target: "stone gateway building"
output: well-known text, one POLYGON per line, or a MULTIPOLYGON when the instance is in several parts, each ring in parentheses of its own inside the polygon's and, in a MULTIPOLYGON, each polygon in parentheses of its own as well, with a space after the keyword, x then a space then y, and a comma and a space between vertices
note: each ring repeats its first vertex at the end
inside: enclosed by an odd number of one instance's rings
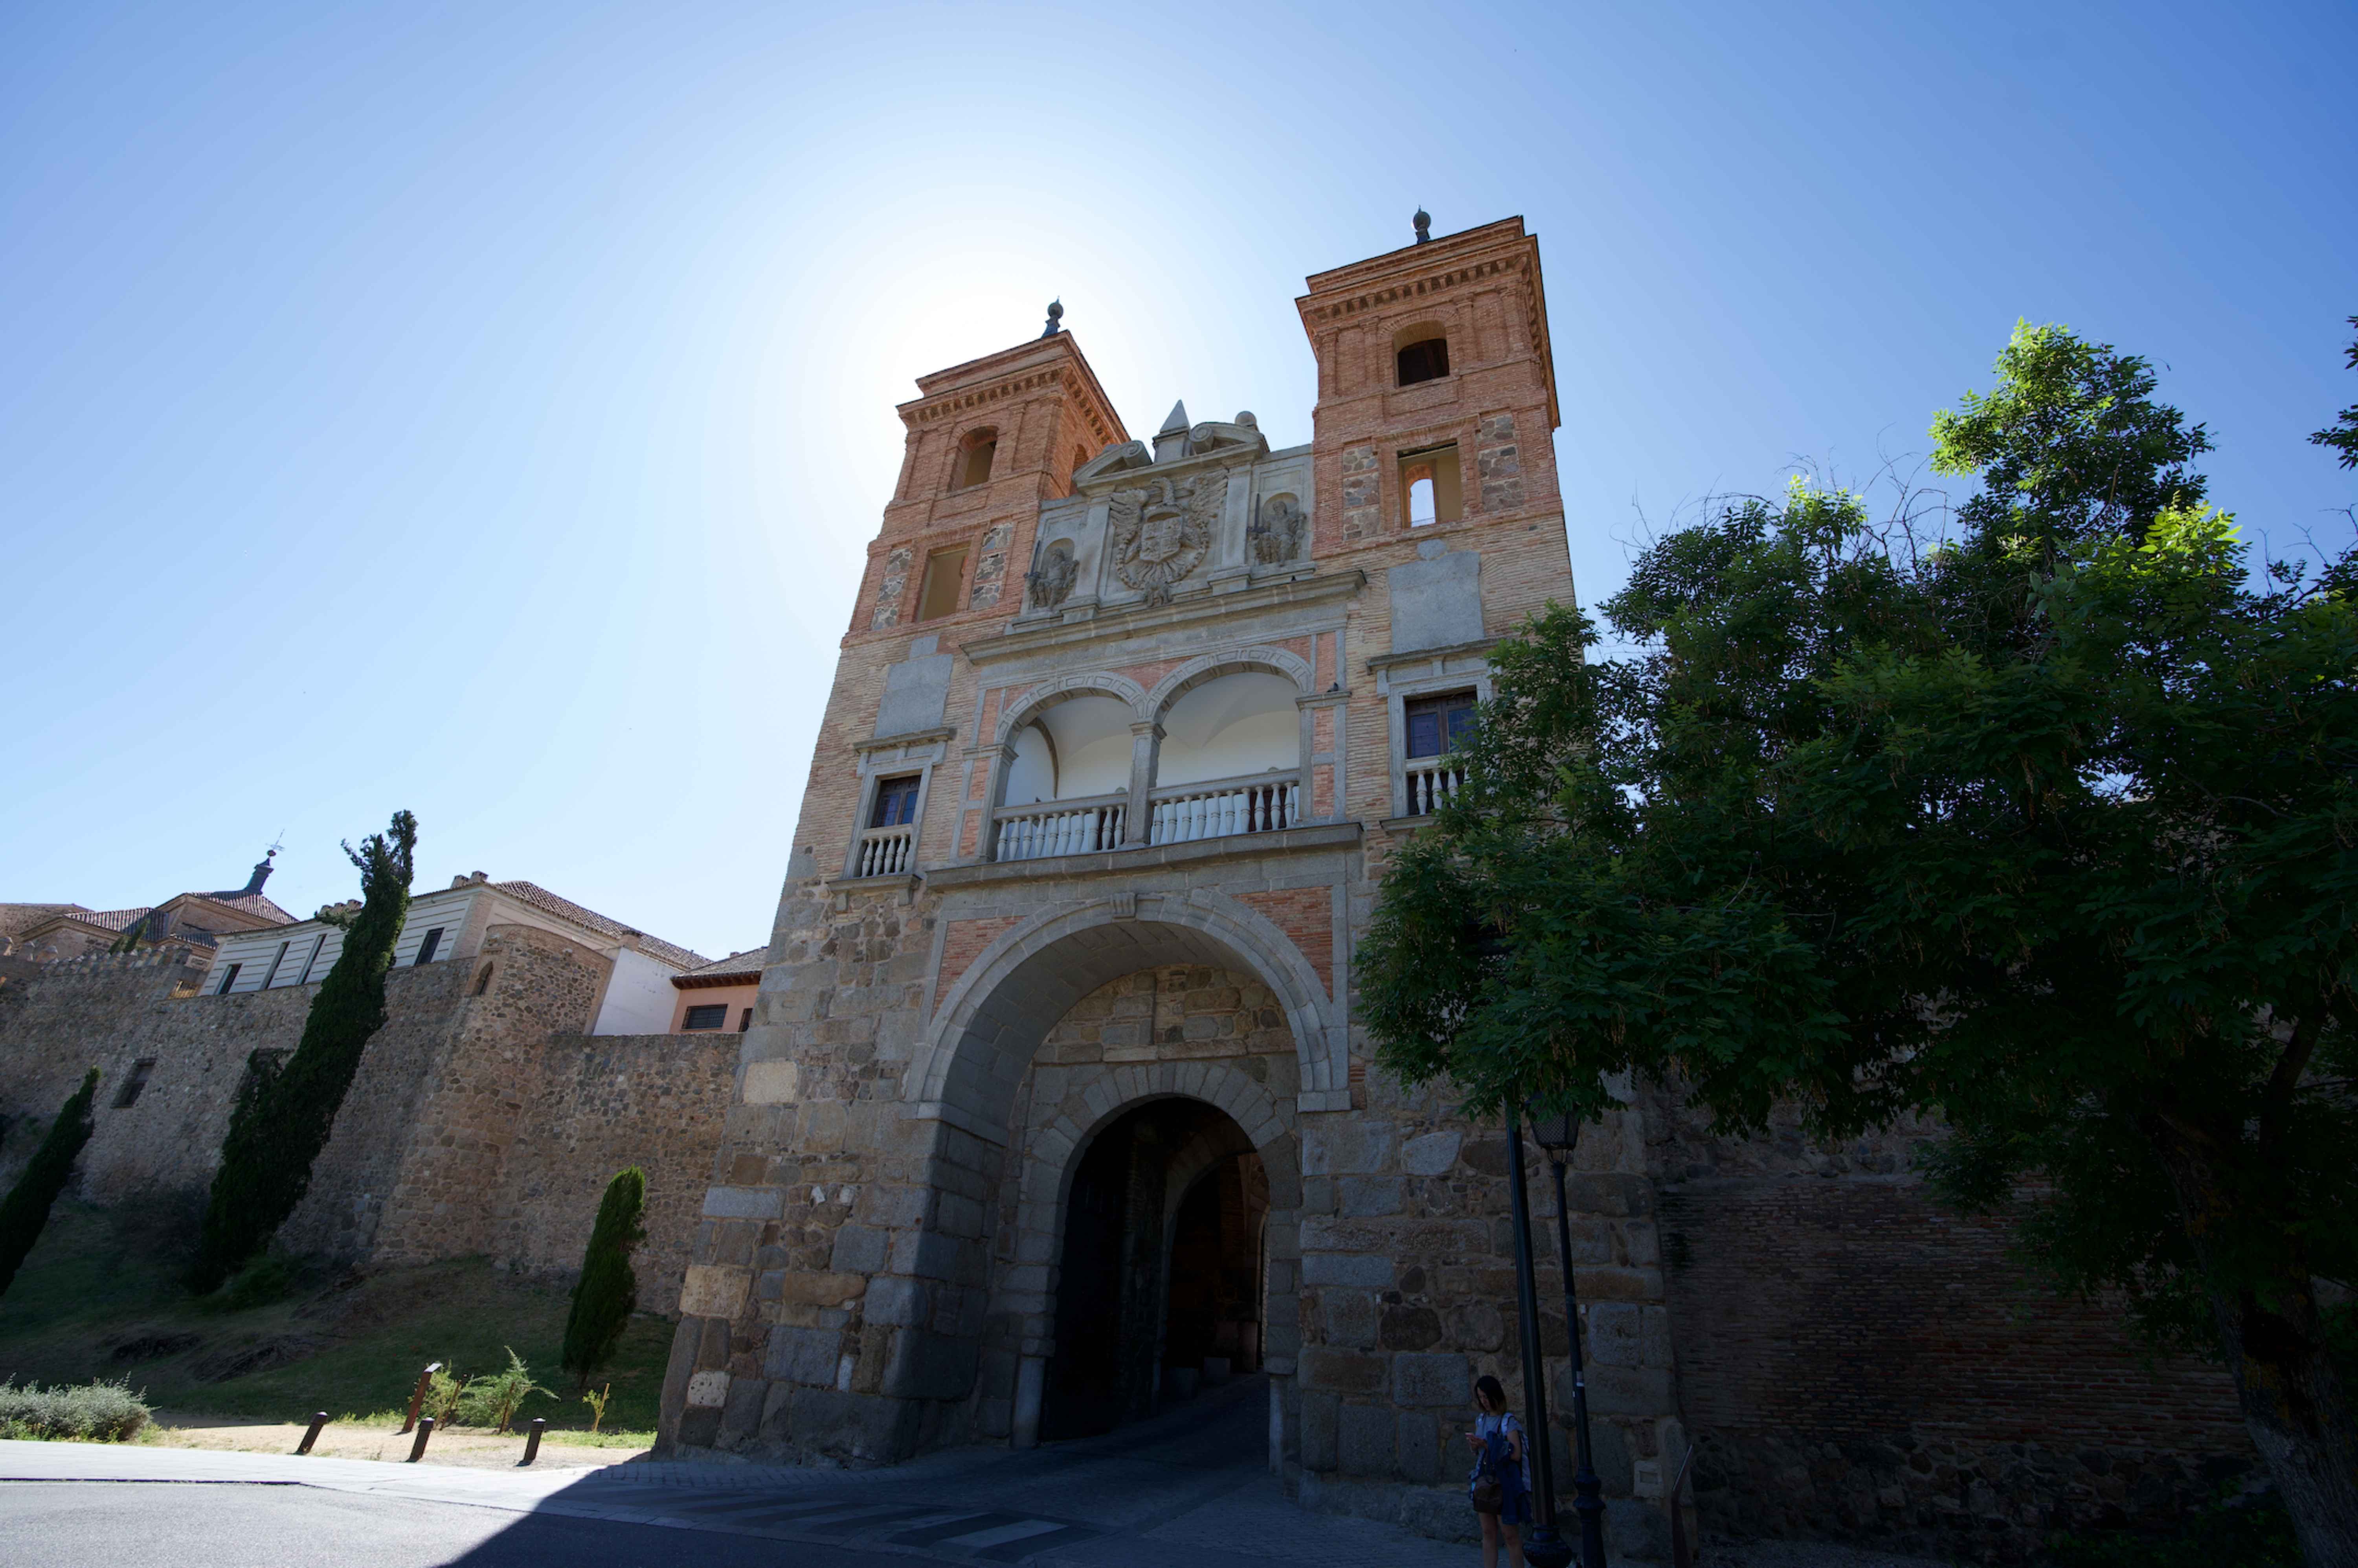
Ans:
MULTIPOLYGON (((661 1433, 666 1448, 875 1464, 969 1440, 1029 1444, 1105 1430, 1230 1368, 1267 1376, 1269 1459, 1309 1503, 1462 1529, 1462 1444, 1473 1378, 1492 1371, 1519 1391, 1503 1133, 1371 1072, 1349 976, 1387 855, 1456 784, 1451 744, 1487 690, 1487 653, 1531 612, 1574 593, 1551 436, 1560 420, 1537 241, 1513 218, 1314 275, 1297 305, 1319 371, 1311 443, 1273 450, 1250 413, 1197 422, 1179 405, 1148 439, 1133 439, 1055 314, 1040 339, 919 379, 900 471, 844 638, 773 933, 683 1291, 661 1433)), ((1665 1096, 1635 1093, 1580 1145, 1572 1219, 1600 1461, 1625 1552, 1659 1549, 1660 1499, 1693 1445, 1704 1517, 1746 1531, 1955 1532, 2019 1545, 2054 1519, 2167 1510, 2247 1451, 2223 1377, 2203 1367, 2143 1363, 2101 1310, 2037 1302, 2033 1332, 1997 1230, 1934 1215, 1915 1193, 1904 1137, 1839 1152, 1711 1141, 1665 1096)), ((1551 1358, 1565 1350, 1561 1316, 1541 1325, 1551 1358)))

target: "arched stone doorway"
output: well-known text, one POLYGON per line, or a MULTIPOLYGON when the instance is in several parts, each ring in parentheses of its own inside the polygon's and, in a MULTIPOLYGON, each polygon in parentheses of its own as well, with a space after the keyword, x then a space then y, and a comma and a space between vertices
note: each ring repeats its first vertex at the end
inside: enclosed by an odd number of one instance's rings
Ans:
POLYGON ((1200 1380, 1258 1370, 1265 1309, 1263 1245, 1270 1186, 1262 1161, 1234 1119, 1206 1102, 1174 1096, 1131 1107, 1101 1130, 1076 1161, 1065 1197, 1053 1336, 1036 1429, 1042 1442, 1094 1435, 1158 1412, 1166 1403, 1192 1396, 1200 1380))
MULTIPOLYGON (((1069 1195, 1086 1153, 1113 1123, 1152 1101, 1186 1101, 1205 1108, 1225 1159, 1249 1152, 1234 1183, 1251 1182, 1252 1253, 1241 1293, 1176 1303, 1183 1337, 1209 1333, 1216 1360, 1224 1343, 1270 1374, 1271 1454, 1282 1455, 1296 1418, 1301 1111, 1347 1100, 1342 1010, 1303 950, 1250 903, 1206 888, 1186 892, 1121 892, 1007 921, 980 899, 946 907, 943 971, 926 1030, 903 1079, 912 1118, 936 1124, 923 1181, 936 1195, 918 1263, 956 1284, 929 1290, 929 1321, 903 1333, 943 1370, 939 1382, 967 1381, 962 1412, 941 1426, 1026 1447, 1039 1441, 1055 1355, 1069 1195), (1103 1036, 1076 1056, 1056 1044, 1078 1018, 1143 1007, 1152 1017, 1100 1020, 1103 1036), (970 958, 954 957, 962 920, 999 925, 970 958), (1251 1016, 1249 1023, 1212 1026, 1197 992, 1223 993, 1214 1010, 1251 1016)), ((1172 1304, 1166 1287, 1142 1285, 1156 1321, 1151 1350, 1116 1358, 1113 1419, 1157 1399, 1172 1304)), ((1126 1243, 1161 1270, 1182 1217, 1172 1207, 1154 1247, 1126 1243)), ((1204 1172, 1164 1170, 1164 1202, 1183 1205, 1204 1172)))

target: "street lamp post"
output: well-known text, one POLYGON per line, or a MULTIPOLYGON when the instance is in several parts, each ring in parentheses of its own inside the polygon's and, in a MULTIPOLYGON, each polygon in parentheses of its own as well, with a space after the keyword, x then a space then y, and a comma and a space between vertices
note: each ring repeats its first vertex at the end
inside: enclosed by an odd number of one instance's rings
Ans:
POLYGON ((1525 1459, 1534 1504, 1534 1519, 1522 1548, 1531 1568, 1568 1568, 1574 1553, 1556 1528, 1556 1506, 1536 1293, 1527 1189, 1519 1119, 1511 1108, 1505 1119, 1509 1157, 1510 1196, 1515 1236, 1520 1338, 1526 1402, 1525 1459))
POLYGON ((1576 1448, 1575 1508, 1580 1526, 1580 1562, 1583 1568, 1606 1568, 1599 1480, 1594 1468, 1574 1266, 1569 1231, 1566 1179, 1567 1164, 1576 1146, 1580 1124, 1568 1111, 1532 1118, 1533 1139, 1547 1151, 1554 1179, 1559 1254, 1565 1297, 1576 1448))

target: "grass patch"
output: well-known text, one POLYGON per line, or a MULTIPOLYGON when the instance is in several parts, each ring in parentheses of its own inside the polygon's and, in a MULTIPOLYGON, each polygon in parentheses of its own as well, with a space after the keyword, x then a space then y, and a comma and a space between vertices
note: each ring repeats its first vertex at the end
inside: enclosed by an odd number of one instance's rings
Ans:
POLYGON ((150 1408, 124 1383, 98 1381, 44 1389, 31 1383, 18 1388, 11 1379, 0 1382, 0 1435, 12 1440, 46 1440, 124 1442, 134 1439, 150 1420, 150 1408))
MULTIPOLYGON (((526 1400, 516 1420, 546 1419, 552 1437, 588 1429, 591 1412, 557 1368, 569 1298, 565 1291, 522 1282, 473 1259, 357 1277, 330 1278, 294 1260, 264 1259, 211 1298, 192 1298, 180 1284, 193 1227, 180 1216, 109 1212, 61 1196, 41 1239, 0 1304, 0 1377, 68 1383, 130 1379, 154 1405, 216 1414, 304 1422, 315 1410, 382 1415, 395 1425, 425 1363, 444 1360, 464 1375, 496 1374, 507 1366, 510 1345, 557 1393, 526 1400)), ((599 1377, 613 1385, 606 1426, 632 1433, 654 1429, 673 1325, 659 1317, 637 1314, 626 1328, 614 1365, 599 1377)))

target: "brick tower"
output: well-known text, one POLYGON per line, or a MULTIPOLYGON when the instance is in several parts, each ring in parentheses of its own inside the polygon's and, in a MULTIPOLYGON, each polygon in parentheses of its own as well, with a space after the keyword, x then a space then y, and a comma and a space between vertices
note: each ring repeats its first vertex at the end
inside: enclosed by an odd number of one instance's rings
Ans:
MULTIPOLYGON (((1273 451, 1249 412, 1199 422, 1176 405, 1149 439, 1130 439, 1071 336, 1059 332, 920 380, 903 467, 841 651, 665 1390, 665 1444, 874 1463, 961 1441, 1034 1442, 1107 1429, 1227 1373, 1267 1376, 1273 1462, 1330 1489, 1436 1481, 1461 1463, 1442 1437, 1480 1371, 1516 1372, 1497 1305, 1507 1294, 1503 1140, 1368 1072, 1347 978, 1385 856, 1455 784, 1450 746, 1486 688, 1495 640, 1572 585, 1550 436, 1558 420, 1537 243, 1513 218, 1316 275, 1297 304, 1320 373, 1312 443, 1273 451)), ((1649 1247, 1643 1217, 1595 1221, 1609 1258, 1649 1247)), ((1663 1402, 1629 1413, 1650 1454, 1663 1402)), ((1609 1170, 1624 1157, 1600 1134, 1583 1162, 1609 1170)))

